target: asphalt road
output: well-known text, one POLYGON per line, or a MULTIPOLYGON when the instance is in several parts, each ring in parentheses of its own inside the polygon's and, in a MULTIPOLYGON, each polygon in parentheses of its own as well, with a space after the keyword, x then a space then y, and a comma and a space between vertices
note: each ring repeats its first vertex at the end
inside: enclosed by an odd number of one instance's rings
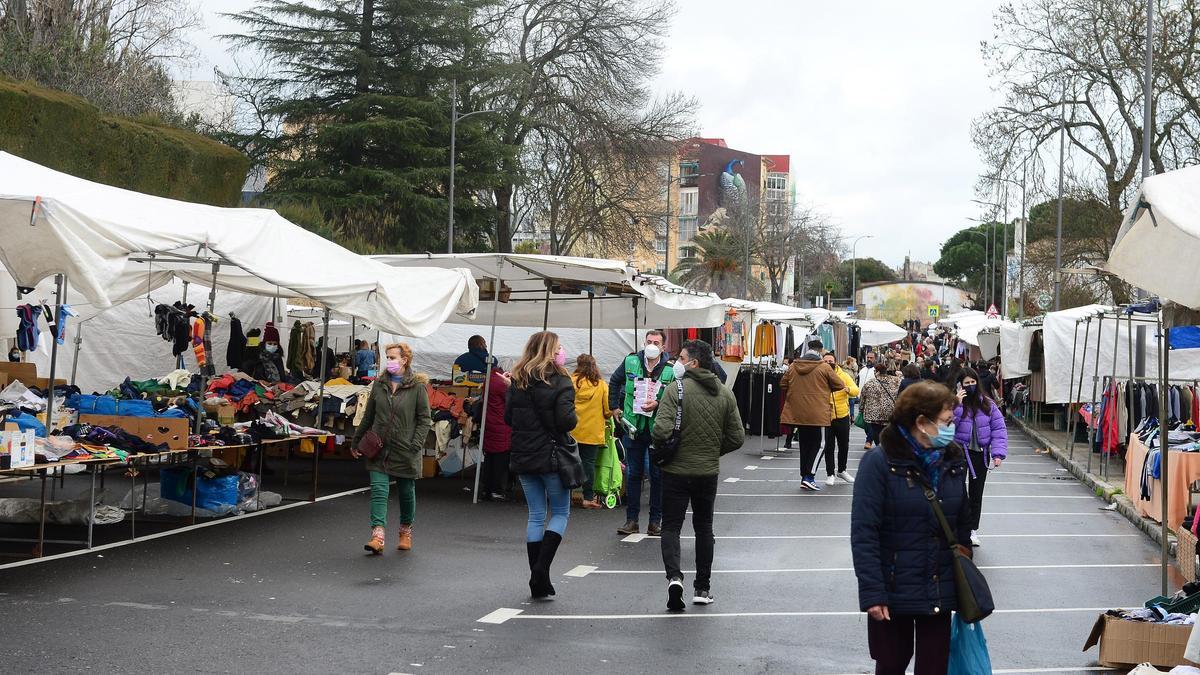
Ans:
MULTIPOLYGON (((717 506, 714 605, 671 616, 665 613, 666 591, 657 538, 616 536, 624 511, 575 511, 552 574, 558 595, 548 602, 529 599, 523 538, 525 510, 521 504, 470 504, 459 481, 420 481, 414 551, 394 552, 395 526, 389 527, 389 551, 379 558, 361 552, 368 530, 366 494, 356 494, 61 560, 0 571, 5 672, 329 673, 610 672, 865 673, 873 670, 866 648, 866 619, 858 610, 848 537, 851 485, 840 485, 817 494, 800 493, 797 455, 757 452, 760 440, 752 438, 747 448, 724 458, 717 506)), ((1080 651, 1099 608, 1138 605, 1158 592, 1158 547, 1043 456, 1035 455, 1027 438, 1014 431, 1010 461, 989 479, 977 561, 985 570, 1001 611, 984 623, 994 667, 1005 672, 1095 672, 1096 651, 1080 651)), ((861 432, 854 430, 851 472, 862 454, 861 432)), ((693 549, 684 539, 685 571, 693 549)))

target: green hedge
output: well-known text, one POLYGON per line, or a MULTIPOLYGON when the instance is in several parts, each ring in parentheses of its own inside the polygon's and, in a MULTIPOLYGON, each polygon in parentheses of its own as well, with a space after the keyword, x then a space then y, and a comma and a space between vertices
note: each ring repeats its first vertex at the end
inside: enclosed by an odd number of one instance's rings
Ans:
POLYGON ((0 78, 0 149, 59 171, 106 184, 151 194, 189 201, 224 206, 238 206, 249 162, 240 152, 197 134, 162 124, 105 115, 83 99, 57 91, 0 78))

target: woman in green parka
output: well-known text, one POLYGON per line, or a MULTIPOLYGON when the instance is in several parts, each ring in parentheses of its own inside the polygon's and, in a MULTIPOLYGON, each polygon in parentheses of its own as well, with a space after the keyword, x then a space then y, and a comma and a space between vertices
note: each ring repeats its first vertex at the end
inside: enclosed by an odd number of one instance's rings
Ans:
POLYGON ((385 531, 391 479, 397 482, 400 507, 400 526, 397 550, 410 550, 412 546, 412 529, 416 506, 415 481, 422 473, 422 449, 432 424, 426 376, 412 372, 412 350, 406 343, 387 345, 385 369, 372 387, 362 422, 356 430, 353 445, 355 457, 360 456, 357 450, 367 431, 374 431, 383 441, 383 448, 377 456, 367 460, 371 491, 370 514, 372 530, 370 539, 363 548, 373 554, 382 554, 385 544, 385 531))

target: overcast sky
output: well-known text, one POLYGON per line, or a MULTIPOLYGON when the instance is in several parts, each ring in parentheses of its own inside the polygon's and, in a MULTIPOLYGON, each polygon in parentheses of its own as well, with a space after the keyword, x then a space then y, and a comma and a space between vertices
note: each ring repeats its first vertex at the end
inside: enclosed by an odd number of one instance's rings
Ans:
MULTIPOLYGON (((857 245, 858 257, 876 257, 894 266, 910 251, 915 260, 935 261, 942 241, 980 215, 980 207, 972 202, 974 182, 983 168, 970 141, 970 121, 995 103, 979 50, 980 41, 991 37, 994 0, 925 0, 909 3, 881 0, 835 3, 789 0, 680 0, 657 89, 683 91, 698 98, 696 116, 704 136, 723 137, 732 148, 762 154, 790 154, 799 199, 819 206, 834 218, 848 238, 872 234, 857 245)), ((212 66, 229 67, 228 47, 214 36, 237 29, 218 14, 252 7, 252 0, 203 0, 205 28, 192 37, 201 54, 189 77, 210 80, 212 66)))

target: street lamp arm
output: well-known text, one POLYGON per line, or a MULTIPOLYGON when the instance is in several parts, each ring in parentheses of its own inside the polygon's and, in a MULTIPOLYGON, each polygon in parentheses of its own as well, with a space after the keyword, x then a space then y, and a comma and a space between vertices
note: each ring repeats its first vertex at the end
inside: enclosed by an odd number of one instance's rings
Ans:
POLYGON ((460 122, 465 119, 471 116, 480 114, 489 113, 498 113, 504 111, 493 109, 487 109, 483 110, 479 110, 466 113, 462 114, 458 116, 456 121, 460 122))

